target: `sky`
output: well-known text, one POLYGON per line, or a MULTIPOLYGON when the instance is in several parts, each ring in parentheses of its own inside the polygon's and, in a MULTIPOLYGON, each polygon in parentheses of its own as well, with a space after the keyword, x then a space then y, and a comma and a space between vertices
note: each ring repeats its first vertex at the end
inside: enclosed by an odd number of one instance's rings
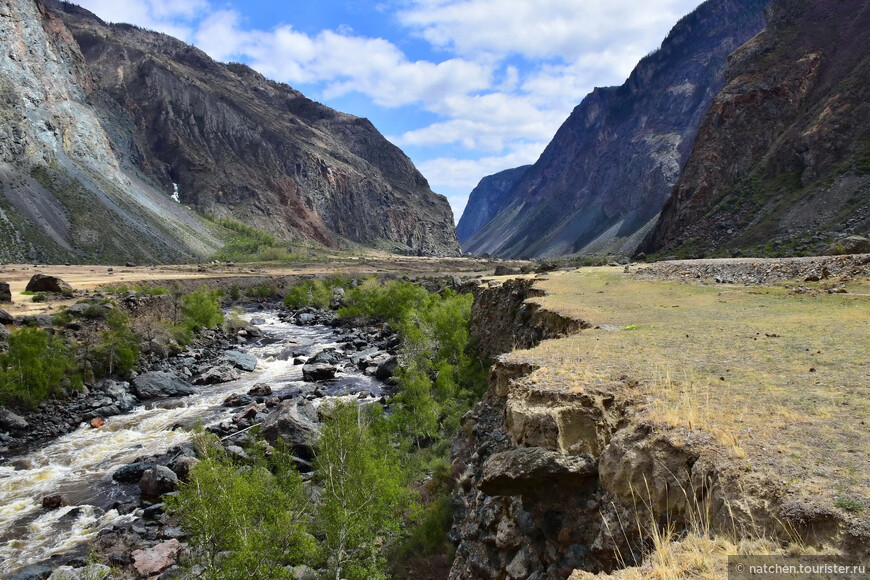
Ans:
POLYGON ((130 23, 172 35, 198 47, 220 62, 243 62, 271 79, 289 84, 311 98, 338 110, 370 119, 391 142, 402 148, 428 180, 433 190, 448 197, 458 222, 471 190, 483 176, 535 161, 572 110, 595 86, 621 85, 641 57, 658 48, 672 26, 701 0, 289 0, 74 0, 106 21, 130 23))

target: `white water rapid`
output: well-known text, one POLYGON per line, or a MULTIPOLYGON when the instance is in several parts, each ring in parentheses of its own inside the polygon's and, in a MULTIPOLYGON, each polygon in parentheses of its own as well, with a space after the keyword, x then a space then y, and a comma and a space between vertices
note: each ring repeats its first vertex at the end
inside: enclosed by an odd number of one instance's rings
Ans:
MULTIPOLYGON (((135 486, 122 485, 112 480, 112 472, 139 457, 161 454, 191 438, 186 431, 172 429, 178 425, 189 425, 199 417, 206 426, 226 419, 239 410, 219 407, 230 393, 246 393, 254 383, 268 383, 277 394, 301 385, 301 367, 293 365, 292 360, 278 360, 278 354, 292 347, 313 354, 325 348, 337 346, 332 330, 323 326, 302 327, 282 322, 271 313, 248 313, 243 318, 261 318, 266 321, 259 326, 266 336, 243 350, 259 359, 256 370, 245 374, 239 380, 198 389, 194 395, 138 407, 128 414, 109 418, 102 428, 94 429, 84 424, 75 431, 0 465, 0 577, 6 577, 21 568, 69 551, 93 538, 99 530, 131 516, 121 516, 111 507, 115 502, 137 500, 135 486), (51 511, 42 507, 42 497, 60 494, 68 505, 51 511)), ((328 385, 330 396, 362 391, 378 394, 382 383, 353 370, 337 375, 338 380, 328 385)))

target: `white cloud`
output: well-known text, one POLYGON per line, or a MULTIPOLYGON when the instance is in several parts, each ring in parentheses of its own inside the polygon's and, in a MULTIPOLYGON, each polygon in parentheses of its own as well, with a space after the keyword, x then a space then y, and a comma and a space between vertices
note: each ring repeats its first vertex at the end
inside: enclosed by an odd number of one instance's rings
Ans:
POLYGON ((210 9, 209 1, 203 0, 74 0, 78 4, 94 13, 105 21, 116 23, 128 23, 165 33, 185 41, 189 41, 194 29, 193 22, 198 16, 210 9))
POLYGON ((240 25, 240 16, 235 11, 218 11, 204 20, 194 38, 197 45, 218 60, 244 58, 257 70, 271 78, 293 84, 304 83, 322 84, 323 98, 330 99, 355 91, 367 95, 378 105, 389 107, 418 103, 436 104, 451 95, 468 93, 489 88, 493 71, 485 65, 457 58, 436 63, 422 60, 412 61, 394 44, 384 39, 349 35, 327 30, 311 36, 285 25, 270 31, 244 30, 240 25))
POLYGON ((398 13, 401 21, 431 43, 468 57, 482 53, 496 55, 519 54, 531 59, 561 59, 569 63, 582 55, 603 51, 614 44, 626 41, 643 45, 657 44, 681 15, 686 13, 699 4, 700 0, 560 0, 539 0, 533 3, 526 0, 413 0, 411 7, 398 13))
POLYGON ((534 163, 547 145, 547 141, 517 144, 510 152, 503 155, 486 156, 475 159, 461 159, 444 157, 423 161, 417 164, 422 173, 426 175, 435 192, 440 188, 459 189, 469 191, 475 187, 482 177, 507 169, 524 165, 534 163))

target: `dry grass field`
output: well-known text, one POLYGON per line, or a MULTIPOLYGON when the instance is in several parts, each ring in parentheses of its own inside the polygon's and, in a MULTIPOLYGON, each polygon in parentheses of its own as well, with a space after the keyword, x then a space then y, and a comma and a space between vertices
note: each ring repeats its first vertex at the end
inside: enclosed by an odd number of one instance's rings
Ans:
POLYGON ((542 368, 529 377, 534 383, 581 390, 590 385, 603 385, 625 375, 639 382, 641 413, 654 422, 679 430, 703 430, 713 434, 733 462, 777 484, 784 492, 860 518, 870 512, 870 305, 870 280, 848 281, 845 293, 830 294, 820 288, 795 292, 796 283, 765 287, 716 284, 706 285, 636 279, 617 268, 590 268, 567 273, 555 272, 536 285, 549 293, 536 300, 547 308, 582 320, 594 327, 567 338, 545 342, 521 357, 532 359, 542 368))

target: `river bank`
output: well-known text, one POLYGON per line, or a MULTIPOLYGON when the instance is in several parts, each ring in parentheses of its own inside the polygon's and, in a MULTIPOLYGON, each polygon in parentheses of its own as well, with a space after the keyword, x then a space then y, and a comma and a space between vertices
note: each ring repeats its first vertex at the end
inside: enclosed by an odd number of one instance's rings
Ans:
MULTIPOLYGON (((336 396, 376 401, 393 388, 387 384, 398 344, 391 329, 380 327, 357 328, 339 325, 331 313, 308 309, 294 312, 278 310, 276 305, 250 305, 241 316, 245 326, 226 332, 206 331, 186 349, 163 357, 150 357, 139 373, 127 380, 105 380, 69 401, 52 401, 24 418, 28 428, 10 431, 7 454, 0 468, 0 480, 6 504, 0 511, 4 548, 0 548, 2 574, 24 573, 23 578, 44 577, 44 572, 59 565, 80 565, 91 551, 133 577, 131 554, 168 541, 184 539, 184 532, 164 515, 159 497, 143 497, 140 482, 143 472, 160 467, 183 479, 194 455, 190 442, 192 426, 201 423, 224 440, 228 452, 244 456, 241 446, 250 426, 270 420, 279 425, 283 416, 302 408, 312 424, 317 422, 317 409, 322 402, 336 396), (114 477, 119 468, 131 465, 121 477, 114 477), (90 419, 106 421, 97 428, 91 426, 90 419), (178 388, 191 391, 186 396, 176 397, 178 388)), ((275 436, 292 437, 292 429, 278 428, 275 436)), ((299 449, 300 461, 305 462, 305 449, 299 449)))

